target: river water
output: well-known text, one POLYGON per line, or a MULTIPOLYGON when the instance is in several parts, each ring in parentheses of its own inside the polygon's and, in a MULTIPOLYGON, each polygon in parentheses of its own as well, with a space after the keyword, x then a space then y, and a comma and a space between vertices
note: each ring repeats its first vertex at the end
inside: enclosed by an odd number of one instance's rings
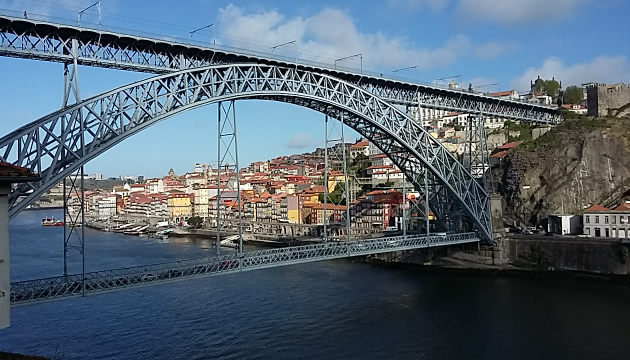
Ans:
MULTIPOLYGON (((494 277, 468 274, 432 273, 376 267, 347 260, 338 260, 268 269, 185 281, 12 308, 12 327, 0 331, 0 350, 50 356, 57 359, 483 359, 630 359, 630 289, 626 286, 568 280, 494 277)), ((86 271, 146 264, 211 255, 213 250, 209 241, 183 238, 166 241, 86 230, 86 271)), ((60 211, 24 211, 10 224, 12 281, 62 274, 62 228, 41 228, 40 221, 43 216, 61 216, 60 211)))

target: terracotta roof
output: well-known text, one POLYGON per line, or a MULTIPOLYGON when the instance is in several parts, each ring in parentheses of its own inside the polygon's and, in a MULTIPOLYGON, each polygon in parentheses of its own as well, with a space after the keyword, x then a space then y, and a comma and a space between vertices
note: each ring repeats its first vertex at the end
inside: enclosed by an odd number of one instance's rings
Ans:
POLYGON ((500 159, 506 156, 509 152, 508 150, 502 150, 490 156, 492 158, 498 158, 500 159))
POLYGON ((0 180, 5 179, 20 179, 39 178, 39 175, 33 173, 27 168, 18 166, 3 162, 0 162, 0 180))
POLYGON ((494 97, 508 96, 510 95, 515 91, 511 90, 507 90, 509 91, 504 91, 492 93, 489 93, 486 95, 494 97))
POLYGON ((497 147, 497 149, 505 150, 514 148, 522 143, 522 141, 517 142, 507 143, 501 146, 497 147))
POLYGON ((626 204, 621 204, 619 205, 612 210, 619 211, 626 211, 630 210, 630 206, 629 206, 626 204))
POLYGON ((611 210, 607 208, 600 205, 594 205, 586 209, 586 211, 607 211, 611 210))
POLYGON ((351 149, 364 148, 370 145, 368 141, 362 141, 354 144, 350 147, 351 149))

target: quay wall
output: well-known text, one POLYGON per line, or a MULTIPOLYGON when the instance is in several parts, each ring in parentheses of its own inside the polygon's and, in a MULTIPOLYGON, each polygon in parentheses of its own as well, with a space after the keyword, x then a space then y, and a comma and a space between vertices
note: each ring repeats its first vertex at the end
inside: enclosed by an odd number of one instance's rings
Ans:
POLYGON ((458 245, 409 251, 380 254, 373 256, 372 260, 379 262, 466 269, 509 270, 540 271, 547 272, 568 272, 605 275, 630 275, 630 245, 616 241, 609 241, 602 239, 587 239, 560 237, 534 236, 518 236, 506 236, 500 239, 497 247, 490 247, 477 244, 458 245))

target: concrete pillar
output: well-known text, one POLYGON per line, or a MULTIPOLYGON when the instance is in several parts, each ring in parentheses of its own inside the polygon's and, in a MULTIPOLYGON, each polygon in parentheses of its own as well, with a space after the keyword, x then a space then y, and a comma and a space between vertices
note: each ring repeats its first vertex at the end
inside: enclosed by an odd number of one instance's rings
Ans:
POLYGON ((9 327, 10 323, 10 270, 9 247, 9 225, 8 202, 8 196, 10 192, 10 183, 0 181, 0 329, 9 327))
POLYGON ((490 197, 490 202, 491 220, 493 231, 495 234, 499 232, 503 233, 504 231, 502 204, 503 199, 501 195, 497 194, 491 194, 490 197))
POLYGON ((496 246, 492 248, 493 262, 495 265, 505 257, 505 245, 502 240, 505 236, 502 206, 503 199, 501 195, 497 194, 490 194, 490 202, 491 220, 493 232, 493 236, 496 246))

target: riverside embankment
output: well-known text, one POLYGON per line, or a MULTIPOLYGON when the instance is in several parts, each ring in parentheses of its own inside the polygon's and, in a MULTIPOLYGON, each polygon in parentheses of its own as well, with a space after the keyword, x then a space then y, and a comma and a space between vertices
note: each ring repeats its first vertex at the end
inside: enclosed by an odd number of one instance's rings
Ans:
POLYGON ((429 271, 465 271, 484 272, 491 274, 527 276, 574 277, 613 280, 617 282, 630 283, 630 244, 623 243, 618 240, 535 235, 519 235, 511 234, 498 240, 496 247, 488 247, 481 245, 471 245, 444 247, 403 252, 396 252, 371 256, 368 261, 376 264, 401 267, 429 271))

